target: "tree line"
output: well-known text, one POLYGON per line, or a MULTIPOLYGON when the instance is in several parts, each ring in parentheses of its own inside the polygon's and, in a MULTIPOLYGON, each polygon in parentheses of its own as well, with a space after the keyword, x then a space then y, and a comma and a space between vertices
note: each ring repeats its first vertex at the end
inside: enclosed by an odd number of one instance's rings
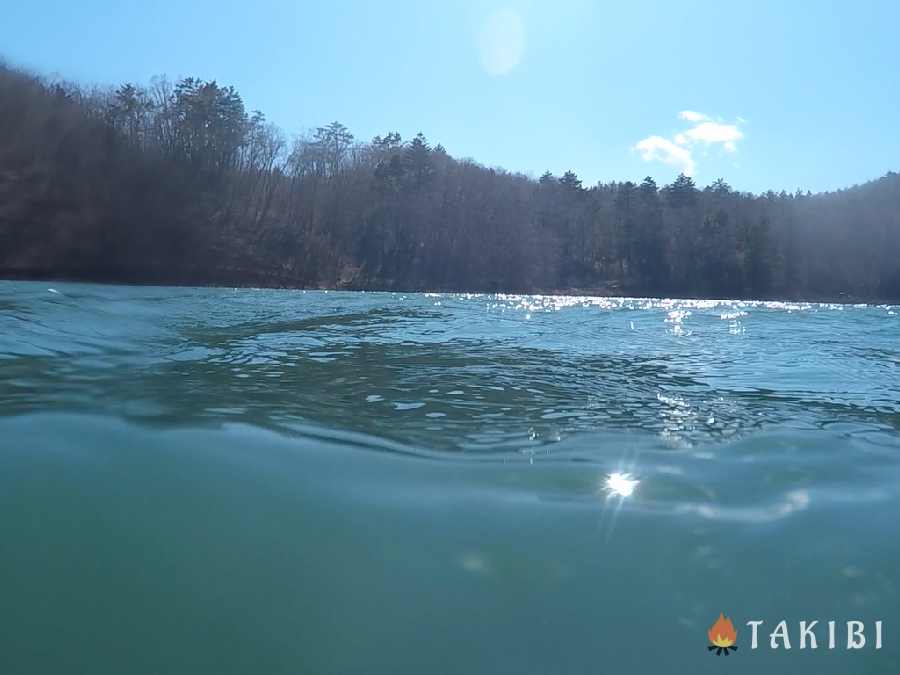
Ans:
POLYGON ((420 133, 409 140, 392 131, 363 142, 337 121, 290 140, 259 111, 248 111, 235 88, 195 78, 94 90, 44 79, 0 65, 0 275, 11 277, 60 277, 106 281, 410 290, 540 291, 575 290, 664 296, 900 300, 900 175, 892 172, 877 180, 834 193, 740 193, 720 179, 702 188, 685 174, 661 187, 652 179, 584 185, 573 171, 534 178, 454 157, 420 133))

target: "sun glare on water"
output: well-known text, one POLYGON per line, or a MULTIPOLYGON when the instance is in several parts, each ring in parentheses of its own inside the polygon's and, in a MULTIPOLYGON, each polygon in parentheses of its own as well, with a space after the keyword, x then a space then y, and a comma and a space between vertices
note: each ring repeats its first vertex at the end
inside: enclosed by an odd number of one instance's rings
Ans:
POLYGON ((623 497, 627 497, 631 496, 638 485, 640 481, 636 479, 630 474, 626 473, 615 472, 608 475, 605 482, 605 489, 612 495, 623 497))

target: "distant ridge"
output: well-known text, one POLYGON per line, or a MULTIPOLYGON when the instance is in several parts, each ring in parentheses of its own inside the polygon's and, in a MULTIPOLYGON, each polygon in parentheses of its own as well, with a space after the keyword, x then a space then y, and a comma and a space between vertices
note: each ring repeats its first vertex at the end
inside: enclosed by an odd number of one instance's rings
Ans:
POLYGON ((234 88, 192 78, 90 91, 0 66, 0 276, 11 278, 61 278, 130 283, 207 284, 402 290, 542 291, 577 289, 595 293, 695 297, 799 298, 850 301, 899 301, 900 289, 900 177, 896 173, 844 190, 821 194, 739 193, 721 179, 701 189, 686 175, 661 188, 651 179, 584 186, 574 172, 533 178, 455 158, 420 134, 409 141, 392 132, 361 143, 337 121, 304 138, 288 139, 259 112, 248 113, 234 88))

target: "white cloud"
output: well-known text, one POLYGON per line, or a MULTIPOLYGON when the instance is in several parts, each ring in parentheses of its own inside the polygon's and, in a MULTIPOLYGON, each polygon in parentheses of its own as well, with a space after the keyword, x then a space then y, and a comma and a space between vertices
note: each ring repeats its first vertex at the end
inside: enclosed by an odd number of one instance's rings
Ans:
POLYGON ((526 38, 524 24, 520 16, 512 10, 499 10, 488 16, 482 28, 479 43, 482 66, 489 75, 496 76, 505 75, 518 65, 524 53, 526 38))
POLYGON ((708 115, 694 111, 688 110, 679 112, 679 118, 691 122, 699 122, 704 121, 709 119, 708 115))
POLYGON ((652 162, 656 161, 677 167, 686 175, 693 175, 696 168, 693 152, 696 145, 701 144, 706 148, 718 146, 728 153, 737 153, 738 143, 745 136, 739 126, 744 123, 743 118, 738 117, 735 123, 727 123, 720 120, 714 120, 706 114, 694 111, 686 110, 678 114, 679 118, 690 123, 690 127, 674 135, 671 139, 656 135, 647 137, 636 144, 633 149, 640 151, 643 161, 652 162))
POLYGON ((679 136, 685 136, 689 144, 692 142, 702 142, 708 145, 719 143, 728 151, 732 152, 736 151, 736 143, 743 138, 743 134, 736 124, 725 124, 717 122, 706 121, 696 125, 679 136))
POLYGON ((693 175, 695 168, 695 163, 692 157, 690 150, 660 136, 651 136, 640 141, 635 145, 635 149, 639 151, 644 161, 658 161, 673 166, 678 167, 681 172, 689 176, 693 175))

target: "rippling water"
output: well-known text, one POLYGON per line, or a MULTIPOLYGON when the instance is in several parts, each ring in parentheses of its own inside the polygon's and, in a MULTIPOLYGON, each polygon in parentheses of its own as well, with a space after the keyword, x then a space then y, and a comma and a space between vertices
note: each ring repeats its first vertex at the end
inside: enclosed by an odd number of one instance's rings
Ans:
POLYGON ((0 655, 9 673, 702 673, 707 672, 900 673, 900 307, 820 304, 443 294, 437 295, 134 287, 0 282, 0 655), (799 651, 796 624, 799 619, 884 621, 883 649, 799 651), (726 663, 706 650, 706 630, 722 610, 736 620, 741 650, 726 663), (790 620, 794 650, 768 650, 768 634, 779 619, 790 620), (766 619, 760 650, 749 650, 749 619, 766 619))

